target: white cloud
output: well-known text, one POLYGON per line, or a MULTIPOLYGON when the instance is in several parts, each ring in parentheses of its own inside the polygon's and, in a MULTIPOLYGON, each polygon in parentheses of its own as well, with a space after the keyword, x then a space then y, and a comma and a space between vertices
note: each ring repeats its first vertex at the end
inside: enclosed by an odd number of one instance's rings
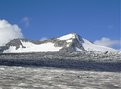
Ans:
POLYGON ((49 39, 46 37, 42 37, 40 40, 41 41, 49 39))
POLYGON ((104 37, 99 40, 97 40, 93 43, 95 44, 104 46, 111 47, 117 45, 121 45, 121 41, 119 40, 112 40, 108 38, 104 37))
POLYGON ((22 23, 26 26, 24 27, 29 27, 30 23, 30 21, 29 17, 23 17, 21 21, 21 23, 22 23))
POLYGON ((8 22, 9 21, 4 20, 0 20, 0 46, 4 46, 5 44, 11 40, 18 38, 22 38, 23 36, 22 32, 21 34, 21 29, 15 24, 13 25, 8 22))

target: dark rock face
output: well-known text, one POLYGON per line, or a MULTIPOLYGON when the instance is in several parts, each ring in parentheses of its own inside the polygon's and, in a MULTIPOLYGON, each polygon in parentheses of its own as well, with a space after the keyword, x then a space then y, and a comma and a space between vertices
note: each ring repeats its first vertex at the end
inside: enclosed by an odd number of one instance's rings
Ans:
MULTIPOLYGON (((11 41, 7 44, 5 45, 8 47, 12 46, 16 46, 16 50, 21 47, 19 46, 22 46, 22 48, 27 48, 22 45, 24 44, 22 44, 20 39, 15 39, 11 41)), ((24 41, 26 41, 25 39, 24 41)))

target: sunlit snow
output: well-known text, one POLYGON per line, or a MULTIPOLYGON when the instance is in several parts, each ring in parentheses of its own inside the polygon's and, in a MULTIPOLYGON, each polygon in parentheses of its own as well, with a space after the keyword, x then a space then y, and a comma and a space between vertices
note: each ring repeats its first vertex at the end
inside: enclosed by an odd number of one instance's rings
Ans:
MULTIPOLYGON (((21 44, 17 50, 16 47, 17 46, 10 46, 9 49, 5 50, 4 53, 13 53, 28 52, 48 52, 52 51, 50 52, 56 51, 60 51, 60 49, 64 48, 64 46, 55 46, 55 43, 53 42, 46 42, 41 44, 37 44, 27 41, 29 42, 22 41, 21 39, 22 46, 21 44)), ((70 47, 73 42, 75 42, 72 40, 76 39, 77 41, 78 42, 79 42, 80 46, 82 46, 82 48, 86 51, 97 51, 104 52, 108 51, 111 52, 111 51, 115 52, 117 51, 113 49, 108 47, 96 45, 87 40, 83 38, 79 38, 79 36, 77 34, 73 33, 72 34, 68 34, 58 38, 56 39, 62 41, 66 41, 66 43, 67 43, 65 47, 69 47, 70 47)), ((82 51, 82 49, 78 47, 75 47, 76 51, 82 51)), ((74 44, 78 44, 78 43, 74 43, 74 44)))
POLYGON ((54 43, 49 42, 41 44, 33 44, 35 43, 21 41, 22 45, 26 48, 22 48, 22 46, 19 47, 21 48, 18 48, 17 50, 15 46, 10 46, 10 48, 4 51, 4 53, 13 52, 11 53, 17 52, 15 53, 20 52, 41 52, 54 51, 58 51, 63 47, 56 47, 55 48, 54 43))
POLYGON ((99 51, 103 52, 108 51, 117 51, 113 49, 108 47, 96 45, 83 38, 84 43, 83 41, 82 46, 83 46, 85 50, 90 51, 99 51))
POLYGON ((60 37, 56 39, 63 40, 67 40, 76 38, 75 35, 76 34, 69 34, 65 35, 61 37, 60 37))

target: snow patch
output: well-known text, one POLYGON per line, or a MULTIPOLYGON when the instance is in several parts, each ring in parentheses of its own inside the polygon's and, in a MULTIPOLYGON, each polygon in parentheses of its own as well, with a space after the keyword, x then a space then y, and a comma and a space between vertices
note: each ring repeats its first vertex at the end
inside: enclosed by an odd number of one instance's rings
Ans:
POLYGON ((72 41, 72 39, 68 39, 70 40, 66 40, 67 44, 66 47, 69 47, 71 45, 72 41))
POLYGON ((29 85, 25 83, 22 83, 18 84, 18 86, 27 86, 29 85))
POLYGON ((67 34, 69 35, 65 35, 61 37, 60 37, 56 39, 63 40, 67 40, 76 38, 75 35, 76 34, 67 34))
POLYGON ((72 39, 70 39, 65 42, 70 43, 72 42, 72 39))
POLYGON ((42 52, 55 51, 59 51, 59 50, 63 48, 61 47, 55 47, 54 44, 55 43, 49 42, 41 44, 38 44, 38 45, 31 42, 27 42, 21 41, 22 45, 26 48, 22 48, 22 46, 20 46, 17 50, 15 46, 10 46, 9 49, 5 50, 4 53, 10 53, 8 52, 15 53, 28 52, 42 52))
POLYGON ((2 71, 6 69, 5 68, 1 68, 0 66, 0 70, 2 71))
POLYGON ((85 87, 83 88, 81 89, 95 89, 97 88, 89 87, 85 87))
POLYGON ((76 51, 83 51, 77 47, 76 46, 76 51))

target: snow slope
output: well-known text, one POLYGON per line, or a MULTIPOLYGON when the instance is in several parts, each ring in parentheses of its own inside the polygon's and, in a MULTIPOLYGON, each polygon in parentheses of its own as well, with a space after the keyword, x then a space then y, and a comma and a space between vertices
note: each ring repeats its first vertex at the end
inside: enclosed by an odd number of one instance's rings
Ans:
POLYGON ((13 53, 26 52, 43 52, 54 51, 58 51, 63 47, 56 47, 53 45, 55 44, 50 42, 42 44, 38 44, 38 45, 31 42, 25 42, 21 41, 22 45, 26 48, 22 48, 21 44, 20 47, 21 48, 16 49, 16 47, 14 46, 9 46, 11 47, 3 52, 5 53, 12 52, 13 53))
POLYGON ((83 46, 85 50, 90 51, 99 51, 103 52, 108 51, 117 51, 113 49, 108 47, 96 45, 83 38, 84 43, 82 43, 82 47, 83 46))
MULTIPOLYGON (((117 51, 113 49, 108 47, 96 45, 87 40, 83 38, 80 39, 82 40, 80 40, 78 35, 74 33, 70 34, 57 38, 60 40, 67 40, 65 41, 70 42, 70 40, 75 39, 76 39, 80 42, 80 46, 81 44, 83 48, 87 51, 99 51, 103 52, 110 51, 117 51)), ((76 46, 76 50, 79 51, 84 51, 82 50, 77 47, 76 46)))

